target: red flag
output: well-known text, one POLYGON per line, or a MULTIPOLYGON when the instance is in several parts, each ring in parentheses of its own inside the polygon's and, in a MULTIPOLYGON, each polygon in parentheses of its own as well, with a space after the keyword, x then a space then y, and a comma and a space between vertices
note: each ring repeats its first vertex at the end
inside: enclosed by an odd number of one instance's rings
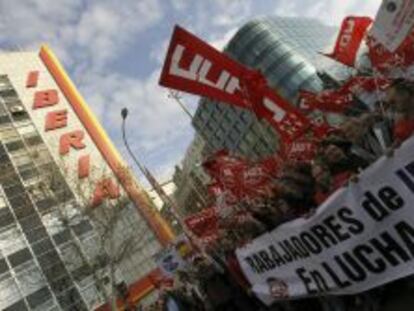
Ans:
POLYGON ((203 210, 197 213, 187 217, 184 221, 188 228, 190 230, 199 237, 203 236, 207 232, 214 231, 218 231, 218 219, 215 207, 210 207, 203 210))
POLYGON ((329 54, 323 54, 329 57, 334 59, 339 62, 351 67, 354 67, 357 54, 358 50, 368 28, 372 24, 372 19, 368 17, 360 17, 350 16, 344 19, 336 42, 335 47, 333 52, 329 54))
POLYGON ((358 95, 363 92, 372 93, 376 91, 382 91, 386 90, 391 83, 391 80, 381 77, 361 76, 357 76, 348 80, 348 82, 344 84, 344 89, 348 90, 354 94, 358 95))
POLYGON ((327 112, 342 113, 352 105, 354 99, 352 94, 348 88, 342 88, 335 90, 326 90, 321 92, 317 94, 309 91, 300 91, 301 103, 301 108, 309 111, 316 109, 327 112))
POLYGON ((277 131, 280 135, 283 142, 287 144, 304 134, 310 126, 310 122, 300 110, 285 100, 270 88, 263 85, 259 78, 257 78, 257 83, 246 83, 245 86, 249 95, 250 99, 253 104, 253 109, 258 117, 266 119, 277 131))
POLYGON ((247 103, 241 91, 240 84, 241 76, 245 75, 249 69, 238 63, 189 32, 177 25, 176 24, 165 61, 159 83, 160 85, 194 94, 208 97, 217 100, 233 104, 241 107, 245 107, 247 103))
POLYGON ((302 138, 298 139, 292 143, 289 147, 287 151, 287 159, 291 161, 298 162, 310 162, 315 156, 317 152, 317 147, 315 139, 307 137, 300 137, 302 138))
POLYGON ((265 118, 280 133, 282 141, 289 142, 304 133, 309 124, 308 120, 292 105, 283 99, 267 86, 265 78, 257 71, 253 71, 233 60, 225 54, 221 53, 200 39, 180 27, 176 26, 172 37, 159 83, 163 86, 207 97, 241 107, 253 109, 259 118, 265 118))
POLYGON ((373 67, 382 74, 386 76, 390 75, 392 72, 396 72, 397 70, 404 71, 410 66, 414 64, 414 31, 412 31, 405 39, 395 52, 391 52, 386 49, 384 45, 371 36, 367 37, 368 54, 373 67))

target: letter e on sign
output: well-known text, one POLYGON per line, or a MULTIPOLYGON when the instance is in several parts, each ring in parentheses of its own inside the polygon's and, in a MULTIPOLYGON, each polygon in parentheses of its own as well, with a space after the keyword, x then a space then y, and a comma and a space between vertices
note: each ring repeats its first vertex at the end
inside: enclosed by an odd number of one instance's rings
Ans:
POLYGON ((54 111, 47 113, 45 123, 45 131, 48 131, 60 128, 66 127, 68 118, 67 115, 67 110, 65 109, 63 110, 54 111))

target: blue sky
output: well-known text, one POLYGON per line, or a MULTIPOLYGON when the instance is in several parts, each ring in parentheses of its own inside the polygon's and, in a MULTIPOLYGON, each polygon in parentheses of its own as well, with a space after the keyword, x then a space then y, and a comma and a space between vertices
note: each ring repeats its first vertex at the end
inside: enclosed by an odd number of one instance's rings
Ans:
MULTIPOLYGON (((157 84, 159 74, 174 23, 179 24, 221 49, 243 23, 258 16, 269 15, 315 17, 328 24, 339 25, 345 15, 374 15, 382 0, 95 0, 0 0, 0 49, 19 48, 36 51, 43 41, 50 45, 63 63, 83 95, 99 118, 121 152, 125 153, 120 137, 120 111, 124 106, 130 109, 128 124, 129 139, 135 153, 155 174, 161 180, 165 180, 172 174, 174 165, 180 162, 194 134, 188 118, 157 84)), ((195 111, 197 98, 184 95, 183 99, 188 108, 195 111)))

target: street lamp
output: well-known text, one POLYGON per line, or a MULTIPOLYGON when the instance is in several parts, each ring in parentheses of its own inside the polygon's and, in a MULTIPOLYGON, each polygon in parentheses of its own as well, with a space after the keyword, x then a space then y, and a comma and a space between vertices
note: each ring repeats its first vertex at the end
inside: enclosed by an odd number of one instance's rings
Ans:
POLYGON ((141 172, 145 177, 145 170, 143 166, 138 160, 132 151, 126 137, 126 132, 125 128, 126 124, 126 119, 128 115, 128 110, 127 108, 123 108, 121 111, 122 121, 122 135, 124 144, 129 154, 134 161, 136 165, 137 165, 141 172))

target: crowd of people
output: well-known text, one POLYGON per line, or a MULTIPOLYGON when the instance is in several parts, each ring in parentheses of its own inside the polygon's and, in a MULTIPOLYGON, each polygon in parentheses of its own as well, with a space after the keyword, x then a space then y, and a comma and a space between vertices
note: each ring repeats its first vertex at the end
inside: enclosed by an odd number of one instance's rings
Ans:
POLYGON ((392 82, 387 89, 383 100, 375 104, 374 108, 355 114, 341 116, 343 121, 336 127, 329 130, 322 138, 313 141, 315 145, 314 153, 310 159, 286 161, 272 182, 271 192, 252 202, 241 202, 232 207, 232 213, 219 219, 218 228, 220 238, 207 247, 208 258, 198 257, 191 263, 191 269, 177 273, 173 287, 161 289, 160 299, 147 310, 164 310, 168 311, 185 310, 209 311, 218 310, 273 310, 288 311, 299 310, 303 311, 332 310, 344 311, 351 310, 388 310, 387 305, 395 305, 394 298, 401 302, 400 296, 412 285, 412 281, 402 280, 363 294, 346 297, 322 297, 282 302, 270 307, 266 307, 254 297, 235 256, 235 250, 262 234, 272 230, 283 223, 299 217, 311 217, 318 206, 340 187, 345 187, 350 183, 357 183, 359 173, 383 155, 391 157, 402 142, 414 134, 414 84, 406 80, 399 79, 392 82), (398 295, 393 294, 398 287, 398 295))
POLYGON ((405 80, 399 79, 391 83, 386 92, 384 100, 375 104, 375 109, 364 112, 356 116, 343 116, 343 122, 337 127, 330 129, 323 138, 314 141, 315 145, 315 151, 313 157, 304 161, 295 160, 286 162, 273 182, 272 193, 251 203, 247 202, 237 205, 235 212, 244 212, 245 217, 234 217, 232 222, 223 218, 223 229, 233 225, 233 230, 217 243, 216 248, 221 251, 228 248, 237 248, 261 234, 297 217, 308 217, 334 192, 339 188, 358 181, 358 174, 383 155, 392 156, 394 151, 400 144, 414 134, 414 83, 405 80))

